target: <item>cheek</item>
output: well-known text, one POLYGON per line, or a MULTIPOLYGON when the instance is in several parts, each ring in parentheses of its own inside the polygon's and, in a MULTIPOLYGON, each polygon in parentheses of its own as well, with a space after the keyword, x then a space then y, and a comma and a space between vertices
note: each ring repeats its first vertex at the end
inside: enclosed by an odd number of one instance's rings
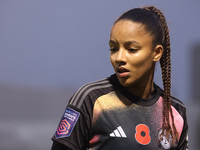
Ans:
POLYGON ((114 67, 114 56, 112 55, 110 55, 110 61, 113 67, 114 67))
POLYGON ((152 57, 150 56, 152 55, 145 55, 143 56, 137 56, 134 58, 130 58, 130 64, 133 65, 131 66, 136 68, 134 69, 144 70, 148 70, 146 69, 151 68, 153 61, 152 57))

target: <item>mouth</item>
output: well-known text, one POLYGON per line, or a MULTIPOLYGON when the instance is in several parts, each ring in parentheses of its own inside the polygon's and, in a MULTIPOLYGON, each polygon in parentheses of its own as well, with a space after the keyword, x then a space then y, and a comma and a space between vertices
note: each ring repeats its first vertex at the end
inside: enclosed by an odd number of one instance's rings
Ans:
POLYGON ((127 78, 129 73, 129 69, 128 71, 127 69, 123 67, 118 67, 120 68, 117 68, 116 72, 119 77, 123 78, 127 78))

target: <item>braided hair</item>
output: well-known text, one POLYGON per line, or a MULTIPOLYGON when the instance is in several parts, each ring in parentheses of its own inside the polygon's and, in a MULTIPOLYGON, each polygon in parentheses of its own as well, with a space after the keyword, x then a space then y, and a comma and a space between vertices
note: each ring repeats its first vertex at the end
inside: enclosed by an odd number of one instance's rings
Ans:
POLYGON ((160 60, 160 64, 162 73, 162 78, 163 82, 164 92, 163 99, 164 97, 163 112, 162 131, 160 136, 157 140, 161 141, 163 136, 161 135, 165 135, 169 142, 170 140, 170 135, 172 138, 172 140, 174 144, 178 141, 178 137, 179 137, 177 130, 175 126, 173 112, 172 114, 171 101, 171 54, 170 39, 169 32, 167 24, 165 17, 161 11, 155 7, 154 6, 150 6, 148 7, 138 8, 132 9, 126 12, 119 17, 115 22, 115 23, 121 20, 130 20, 134 22, 142 23, 145 27, 146 31, 150 31, 149 32, 153 37, 153 46, 156 47, 156 45, 162 45, 164 50, 163 54, 160 60), (172 125, 170 125, 170 120, 172 120, 172 125))

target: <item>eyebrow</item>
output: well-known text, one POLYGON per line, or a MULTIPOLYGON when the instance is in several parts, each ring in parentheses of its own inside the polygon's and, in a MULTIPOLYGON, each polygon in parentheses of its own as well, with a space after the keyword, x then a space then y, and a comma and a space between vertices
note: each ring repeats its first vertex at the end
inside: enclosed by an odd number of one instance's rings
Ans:
POLYGON ((136 41, 129 41, 125 42, 125 45, 129 45, 134 44, 140 45, 140 43, 136 41))
MULTIPOLYGON (((140 45, 140 43, 136 41, 129 41, 125 42, 125 45, 129 45, 134 44, 140 45)), ((109 40, 109 44, 114 44, 118 42, 112 41, 114 40, 109 40)))
POLYGON ((112 41, 114 40, 109 40, 109 44, 114 44, 118 42, 112 41))

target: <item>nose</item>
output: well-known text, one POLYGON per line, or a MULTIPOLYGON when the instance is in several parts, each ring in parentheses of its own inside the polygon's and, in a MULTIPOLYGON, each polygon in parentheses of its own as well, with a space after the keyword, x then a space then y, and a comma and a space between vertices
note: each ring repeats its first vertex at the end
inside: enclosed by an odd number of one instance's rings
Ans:
POLYGON ((124 63, 122 64, 126 63, 126 51, 122 49, 119 49, 116 55, 116 63, 124 63))

